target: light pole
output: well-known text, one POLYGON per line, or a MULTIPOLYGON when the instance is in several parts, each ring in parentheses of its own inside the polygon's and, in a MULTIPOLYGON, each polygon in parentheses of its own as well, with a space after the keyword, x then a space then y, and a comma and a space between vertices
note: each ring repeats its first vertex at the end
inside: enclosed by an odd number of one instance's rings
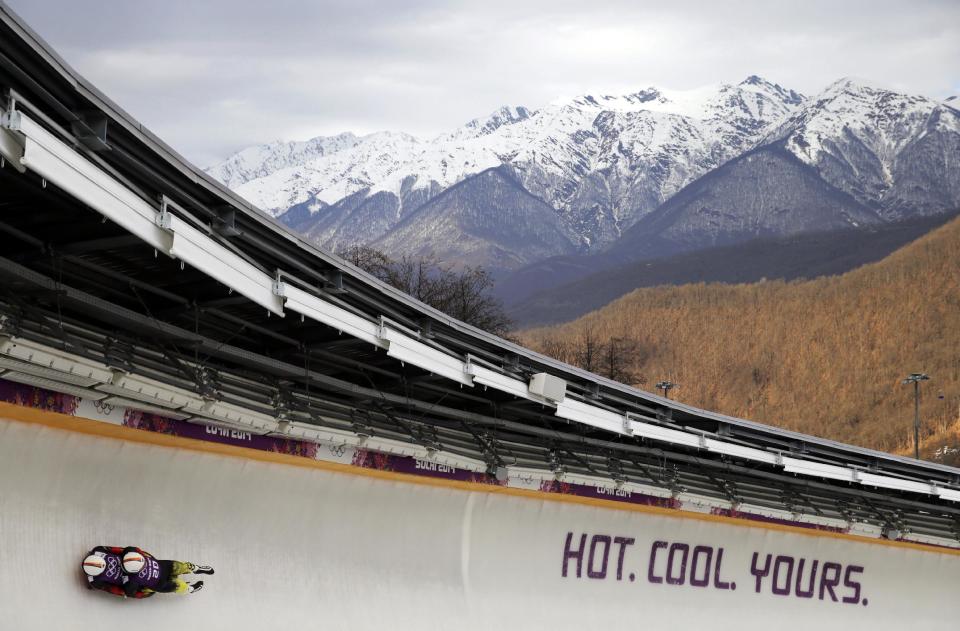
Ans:
POLYGON ((663 390, 663 394, 665 398, 669 399, 669 391, 678 385, 668 380, 664 380, 657 383, 655 387, 660 390, 663 390))
POLYGON ((914 436, 915 448, 915 458, 919 460, 919 429, 920 423, 919 410, 920 388, 920 382, 931 379, 929 376, 923 373, 912 373, 902 381, 904 385, 914 383, 915 401, 914 436))

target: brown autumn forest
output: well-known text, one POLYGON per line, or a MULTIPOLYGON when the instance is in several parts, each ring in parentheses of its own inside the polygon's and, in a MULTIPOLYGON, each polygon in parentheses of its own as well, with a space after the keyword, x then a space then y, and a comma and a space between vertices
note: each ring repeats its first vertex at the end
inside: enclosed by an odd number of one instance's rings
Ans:
POLYGON ((651 392, 659 379, 678 383, 670 396, 692 405, 837 440, 888 451, 912 455, 913 388, 900 382, 910 372, 927 372, 932 379, 922 384, 921 414, 922 422, 921 457, 954 464, 960 461, 960 222, 956 219, 881 260, 839 276, 792 282, 772 281, 741 285, 701 284, 639 289, 571 323, 518 333, 524 344, 561 359, 626 381, 651 392))

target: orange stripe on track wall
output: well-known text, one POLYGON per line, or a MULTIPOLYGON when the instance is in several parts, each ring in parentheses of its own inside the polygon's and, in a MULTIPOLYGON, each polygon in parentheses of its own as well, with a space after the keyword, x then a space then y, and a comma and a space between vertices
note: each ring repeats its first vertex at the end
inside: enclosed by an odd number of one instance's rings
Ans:
POLYGON ((904 541, 887 540, 776 523, 771 523, 718 515, 622 502, 611 500, 430 477, 366 468, 239 446, 206 441, 137 429, 4 402, 0 402, 0 420, 33 424, 55 429, 115 440, 208 453, 216 455, 321 470, 334 473, 480 493, 505 495, 537 500, 572 504, 691 520, 718 523, 737 527, 776 531, 805 536, 845 540, 865 544, 909 549, 932 553, 960 556, 960 550, 904 541))

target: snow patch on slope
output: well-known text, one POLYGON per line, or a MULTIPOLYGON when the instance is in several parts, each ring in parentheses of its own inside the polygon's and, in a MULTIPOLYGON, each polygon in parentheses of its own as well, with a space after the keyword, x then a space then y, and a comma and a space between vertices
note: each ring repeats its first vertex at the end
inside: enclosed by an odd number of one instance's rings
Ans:
POLYGON ((304 142, 286 142, 278 141, 246 148, 207 170, 210 175, 230 188, 235 189, 252 180, 268 176, 282 169, 296 166, 321 156, 332 154, 355 146, 359 139, 353 134, 348 132, 329 137, 318 137, 304 142))
POLYGON ((523 182, 531 191, 556 205, 561 213, 581 178, 592 170, 630 161, 632 170, 644 166, 636 161, 669 159, 675 153, 682 162, 666 192, 673 191, 755 140, 760 132, 792 110, 803 97, 754 76, 738 85, 711 86, 683 92, 650 88, 626 95, 585 95, 552 103, 537 112, 523 107, 505 107, 430 140, 394 132, 381 132, 358 138, 349 134, 297 143, 274 143, 245 150, 207 171, 254 204, 276 215, 292 206, 309 201, 319 208, 361 191, 391 193, 399 197, 404 187, 443 189, 491 167, 508 164, 531 177, 523 182), (622 144, 600 141, 595 124, 605 111, 617 114, 606 132, 622 134, 622 144), (627 148, 629 159, 614 154, 627 148))
MULTIPOLYGON (((854 136, 875 154, 888 172, 897 154, 909 143, 922 136, 934 110, 945 107, 933 99, 891 91, 873 83, 851 78, 844 78, 830 85, 826 90, 769 134, 767 141, 787 138, 787 148, 807 164, 816 165, 832 150, 826 143, 845 136, 854 136)), ((960 131, 960 119, 953 116, 940 117, 936 123, 951 131, 960 131)))

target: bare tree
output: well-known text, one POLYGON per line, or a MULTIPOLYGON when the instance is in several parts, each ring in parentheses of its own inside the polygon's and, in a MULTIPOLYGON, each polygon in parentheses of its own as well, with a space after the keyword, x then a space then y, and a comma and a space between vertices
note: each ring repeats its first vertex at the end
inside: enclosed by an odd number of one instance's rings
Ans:
POLYGON ((639 349, 639 343, 635 340, 624 337, 614 337, 602 346, 601 353, 602 364, 601 375, 622 383, 634 383, 635 375, 632 369, 639 349))
POLYGON ((405 256, 399 259, 393 259, 384 253, 368 246, 353 246, 341 251, 340 255, 355 265, 405 293, 457 319, 494 334, 504 336, 509 333, 512 323, 503 308, 502 303, 491 295, 494 281, 487 271, 480 267, 467 267, 459 270, 443 264, 431 257, 420 256, 416 257, 405 256))
POLYGON ((602 343, 595 330, 592 326, 588 325, 584 328, 578 340, 577 364, 584 369, 591 372, 597 372, 602 349, 602 343))
POLYGON ((644 362, 645 356, 642 346, 637 340, 627 337, 615 337, 608 339, 603 339, 592 326, 585 325, 577 338, 567 339, 555 334, 547 334, 534 341, 534 347, 549 356, 559 360, 575 364, 584 369, 622 383, 633 384, 641 380, 633 369, 644 362))
POLYGON ((566 341, 556 336, 547 336, 537 342, 537 346, 540 352, 557 360, 568 363, 576 363, 577 348, 566 341))
POLYGON ((371 274, 381 280, 393 284, 390 279, 393 265, 393 261, 382 252, 373 248, 361 245, 356 245, 341 249, 337 252, 339 256, 351 263, 355 266, 371 274))

